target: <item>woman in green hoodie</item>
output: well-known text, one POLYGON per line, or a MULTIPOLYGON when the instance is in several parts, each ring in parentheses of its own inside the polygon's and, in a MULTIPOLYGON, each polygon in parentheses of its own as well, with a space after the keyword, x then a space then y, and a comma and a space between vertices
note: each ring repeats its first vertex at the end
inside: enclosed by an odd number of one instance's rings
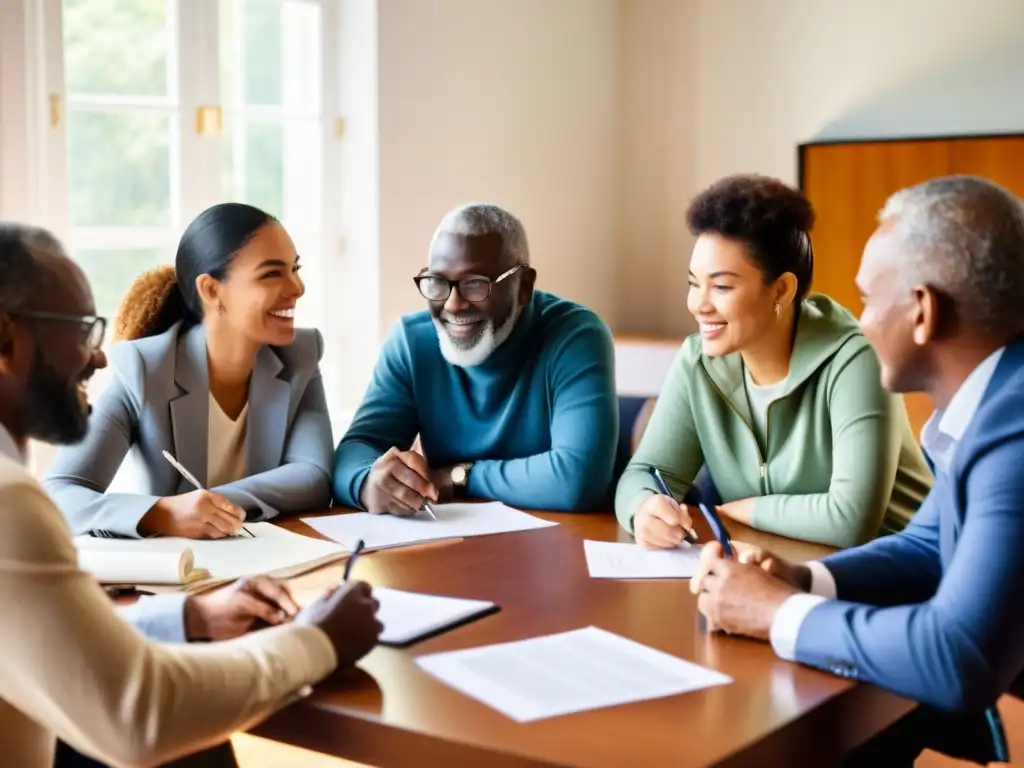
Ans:
POLYGON ((801 193, 772 178, 736 175, 719 181, 693 200, 687 215, 689 227, 697 239, 691 256, 687 305, 700 330, 684 342, 670 371, 638 449, 618 483, 615 506, 619 521, 644 547, 677 547, 695 511, 656 492, 650 470, 656 466, 675 497, 684 498, 703 463, 723 502, 718 508, 723 515, 758 529, 798 539, 847 547, 904 527, 930 488, 932 476, 911 429, 902 398, 883 391, 878 360, 851 313, 823 294, 808 295, 814 266, 809 234, 815 216, 810 203, 801 193))

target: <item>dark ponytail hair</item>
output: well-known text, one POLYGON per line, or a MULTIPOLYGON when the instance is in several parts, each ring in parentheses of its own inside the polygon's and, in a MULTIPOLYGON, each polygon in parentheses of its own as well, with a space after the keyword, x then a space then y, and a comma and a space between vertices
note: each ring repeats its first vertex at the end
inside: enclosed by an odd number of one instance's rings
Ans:
POLYGON ((721 179, 696 197, 687 211, 687 223, 692 234, 714 233, 745 242, 750 256, 763 273, 766 283, 770 284, 787 272, 793 273, 797 279, 796 306, 808 295, 813 277, 813 254, 809 234, 814 224, 815 216, 812 205, 803 193, 774 178, 758 175, 735 175, 721 179))
POLYGON ((182 236, 176 254, 175 267, 165 266, 145 273, 134 282, 122 300, 114 322, 115 338, 123 341, 161 334, 182 320, 187 327, 202 322, 203 307, 196 285, 196 277, 206 274, 221 282, 225 279, 235 254, 266 224, 277 221, 273 216, 255 207, 240 203, 222 203, 204 210, 188 226, 182 236))

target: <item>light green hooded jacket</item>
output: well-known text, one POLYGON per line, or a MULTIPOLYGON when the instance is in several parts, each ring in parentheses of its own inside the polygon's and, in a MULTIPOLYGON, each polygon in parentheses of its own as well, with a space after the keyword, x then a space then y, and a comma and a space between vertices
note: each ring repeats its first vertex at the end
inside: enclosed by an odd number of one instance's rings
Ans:
POLYGON ((637 451, 618 482, 615 504, 618 521, 630 532, 636 510, 655 489, 648 468, 658 467, 671 491, 681 500, 704 463, 724 503, 756 496, 752 527, 788 537, 842 547, 854 546, 884 533, 903 529, 931 487, 933 477, 911 428, 902 397, 888 393, 881 387, 879 362, 852 314, 825 295, 813 294, 801 304, 789 374, 783 391, 767 408, 767 452, 763 456, 752 426, 740 353, 714 358, 704 355, 699 334, 687 338, 676 357, 637 451))

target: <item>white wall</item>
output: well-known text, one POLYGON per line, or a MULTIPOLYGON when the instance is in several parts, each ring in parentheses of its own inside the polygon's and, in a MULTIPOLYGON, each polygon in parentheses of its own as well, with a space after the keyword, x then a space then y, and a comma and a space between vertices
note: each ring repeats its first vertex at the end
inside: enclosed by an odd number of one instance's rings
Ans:
MULTIPOLYGON (((337 77, 339 111, 344 120, 344 132, 340 147, 340 172, 342 179, 342 192, 337 211, 342 237, 338 254, 328 262, 325 276, 329 284, 330 310, 324 332, 339 340, 335 347, 345 349, 345 359, 325 358, 324 365, 330 368, 338 402, 352 404, 360 401, 377 356, 380 339, 377 329, 380 307, 380 271, 376 256, 379 246, 378 108, 377 67, 377 0, 339 0, 340 48, 337 77)), ((331 413, 337 439, 347 426, 351 413, 331 413)))
POLYGON ((525 222, 539 287, 587 304, 614 326, 619 312, 617 285, 620 260, 617 173, 618 0, 380 0, 378 7, 381 322, 386 330, 399 315, 425 306, 411 279, 426 263, 429 241, 442 214, 459 203, 485 199, 508 208, 525 222))
POLYGON ((697 25, 696 184, 699 188, 727 173, 756 170, 796 182, 796 145, 819 138, 860 138, 1024 131, 1024 3, 1019 0, 700 0, 697 25))

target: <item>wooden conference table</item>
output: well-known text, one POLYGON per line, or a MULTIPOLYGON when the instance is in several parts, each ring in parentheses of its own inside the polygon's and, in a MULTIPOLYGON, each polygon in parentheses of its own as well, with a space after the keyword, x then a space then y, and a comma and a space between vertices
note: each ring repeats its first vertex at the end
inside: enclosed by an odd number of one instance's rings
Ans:
MULTIPOLYGON (((828 765, 912 709, 913 704, 871 685, 859 684, 775 658, 769 644, 704 632, 686 580, 624 581, 590 579, 581 540, 630 540, 610 514, 537 513, 561 525, 544 529, 373 552, 359 558, 353 576, 375 585, 498 602, 499 612, 404 649, 378 648, 361 661, 357 670, 325 681, 310 697, 289 706, 252 731, 259 736, 375 766, 440 765, 448 766, 793 765, 828 765), (414 662, 417 655, 523 639, 589 626, 594 625, 732 676, 734 683, 687 694, 521 724, 452 689, 422 672, 414 662)), ((802 561, 822 556, 829 548, 771 536, 731 523, 734 538, 762 545, 789 559, 802 561)), ((330 566, 292 580, 292 589, 328 587, 339 583, 342 566, 330 566)), ((282 526, 307 535, 318 535, 300 520, 287 520, 282 526)), ((701 541, 712 539, 703 519, 694 522, 701 541)))

